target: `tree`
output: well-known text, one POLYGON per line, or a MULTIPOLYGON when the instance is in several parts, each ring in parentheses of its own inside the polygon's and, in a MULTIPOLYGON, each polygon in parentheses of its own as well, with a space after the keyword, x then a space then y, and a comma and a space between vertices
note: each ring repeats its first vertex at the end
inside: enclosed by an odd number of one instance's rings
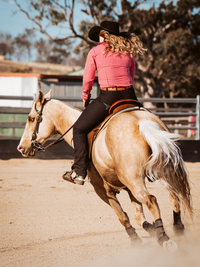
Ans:
POLYGON ((77 0, 68 0, 70 1, 65 0, 61 1, 57 0, 28 0, 29 6, 28 4, 27 10, 23 9, 17 0, 14 0, 14 2, 3 0, 3 1, 12 3, 16 5, 21 12, 25 14, 27 18, 33 22, 35 26, 31 30, 39 31, 47 37, 52 41, 58 42, 59 41, 63 41, 72 38, 79 38, 87 43, 87 44, 92 45, 93 43, 87 39, 87 38, 84 34, 80 35, 75 28, 74 21, 74 7, 77 0), (70 29, 71 33, 66 36, 62 37, 53 37, 48 30, 49 25, 57 26, 61 25, 61 27, 65 27, 70 29))
POLYGON ((136 10, 135 17, 134 30, 146 44, 148 49, 148 53, 138 61, 138 65, 137 80, 143 96, 161 97, 193 97, 200 93, 200 75, 199 60, 200 42, 199 38, 200 30, 199 23, 200 17, 199 13, 195 13, 195 8, 199 8, 200 0, 189 1, 181 0, 178 1, 176 7, 171 1, 167 6, 163 1, 156 10, 153 6, 149 11, 141 10, 136 10))
POLYGON ((36 58, 37 56, 36 61, 39 62, 43 62, 47 60, 48 56, 50 53, 52 48, 48 41, 43 39, 41 39, 39 40, 34 43, 34 47, 36 50, 36 58))
POLYGON ((14 39, 13 44, 15 48, 15 54, 19 61, 23 56, 23 58, 27 56, 29 61, 30 61, 31 55, 31 50, 34 36, 34 32, 30 30, 24 30, 26 31, 22 34, 20 34, 14 39))
MULTIPOLYGON (((9 0, 1 0, 3 1, 11 3, 15 5, 21 12, 25 14, 27 18, 33 22, 35 26, 31 30, 39 31, 47 37, 52 41, 63 41, 69 39, 75 39, 79 38, 85 46, 81 49, 91 48, 94 44, 94 42, 90 41, 87 37, 88 30, 95 24, 99 24, 103 20, 110 19, 114 20, 119 19, 123 21, 123 14, 119 14, 119 11, 117 5, 116 0, 109 0, 105 1, 99 0, 37 0, 31 0, 25 1, 29 3, 26 10, 20 5, 18 0, 13 0, 13 2, 9 0), (84 14, 88 15, 89 21, 82 21, 79 26, 78 31, 76 28, 74 23, 75 11, 75 5, 80 2, 84 8, 81 10, 84 14), (64 27, 69 29, 71 33, 63 37, 53 37, 48 30, 49 25, 64 27)), ((135 0, 134 4, 130 7, 135 10, 141 3, 147 0, 135 0)), ((121 0, 122 7, 125 6, 129 2, 125 0, 121 0)), ((124 27, 122 22, 120 26, 124 27)))
POLYGON ((9 60, 14 53, 14 49, 13 44, 14 41, 11 35, 2 33, 0 35, 0 55, 6 56, 8 55, 9 60))
POLYGON ((70 52, 71 44, 69 41, 70 40, 60 41, 54 42, 50 40, 46 40, 40 39, 40 40, 35 42, 34 45, 35 50, 36 48, 37 57, 36 61, 41 62, 46 62, 60 64, 66 64, 68 56, 69 56, 70 52))
POLYGON ((175 4, 172 2, 165 3, 163 0, 157 8, 153 5, 149 10, 139 9, 141 3, 145 2, 145 0, 135 0, 134 2, 129 0, 109 0, 105 1, 97 0, 80 0, 83 6, 82 12, 88 16, 88 19, 81 21, 77 32, 74 22, 74 8, 77 1, 73 0, 69 1, 47 0, 30 0, 30 11, 24 10, 16 0, 13 0, 21 12, 25 13, 28 19, 32 20, 36 26, 34 29, 39 31, 53 41, 62 41, 73 38, 81 40, 80 44, 75 48, 75 52, 83 55, 84 59, 89 49, 95 44, 87 38, 88 31, 93 25, 98 24, 103 20, 118 20, 122 30, 133 32, 138 35, 148 49, 148 51, 145 55, 137 59, 137 70, 134 83, 137 91, 143 97, 193 97, 197 94, 200 94, 200 59, 199 55, 200 47, 200 16, 199 12, 200 4, 200 0, 180 0, 175 4), (72 33, 62 37, 52 37, 43 24, 45 21, 57 26, 67 24, 72 33))

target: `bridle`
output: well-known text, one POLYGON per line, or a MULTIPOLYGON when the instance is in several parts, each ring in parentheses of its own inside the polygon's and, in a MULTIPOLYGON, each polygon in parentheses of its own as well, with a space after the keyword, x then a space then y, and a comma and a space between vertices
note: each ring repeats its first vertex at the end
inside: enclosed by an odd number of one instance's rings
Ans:
POLYGON ((36 117, 36 124, 34 130, 32 134, 32 140, 31 138, 32 145, 31 143, 32 148, 38 148, 36 149, 41 150, 41 144, 35 139, 37 139, 37 135, 39 130, 39 126, 42 121, 42 115, 45 104, 49 101, 46 99, 44 99, 44 103, 43 101, 41 109, 42 110, 38 111, 36 106, 37 102, 35 102, 35 111, 36 111, 38 115, 36 117))
POLYGON ((68 128, 66 132, 63 134, 57 139, 55 141, 44 147, 43 147, 41 143, 36 140, 37 139, 37 135, 39 130, 39 126, 43 119, 42 120, 43 111, 45 104, 51 100, 45 98, 42 104, 41 110, 39 112, 38 110, 35 102, 35 111, 36 111, 38 115, 36 117, 36 124, 33 133, 32 132, 31 147, 34 149, 45 151, 47 148, 51 147, 56 144, 64 140, 63 136, 66 134, 73 128, 74 124, 68 128))

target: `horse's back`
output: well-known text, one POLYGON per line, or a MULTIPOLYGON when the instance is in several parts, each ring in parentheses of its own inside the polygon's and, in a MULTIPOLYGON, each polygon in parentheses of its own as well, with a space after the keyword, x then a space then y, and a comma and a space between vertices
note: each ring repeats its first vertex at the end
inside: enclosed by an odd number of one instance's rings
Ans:
POLYGON ((168 131, 167 127, 166 126, 159 118, 159 117, 152 113, 147 111, 139 110, 134 113, 135 112, 131 112, 131 115, 135 117, 138 121, 140 123, 141 121, 150 120, 156 123, 161 127, 159 128, 163 128, 163 130, 168 131))
POLYGON ((164 123, 155 115, 154 114, 147 111, 141 110, 135 110, 133 111, 123 112, 117 115, 110 120, 106 128, 106 133, 105 137, 110 140, 109 141, 110 143, 113 139, 113 141, 117 141, 115 139, 122 141, 122 140, 126 143, 129 138, 133 138, 139 141, 140 140, 141 142, 145 142, 144 139, 140 133, 140 123, 146 121, 152 121, 158 124, 160 128, 164 130, 169 131, 168 130, 164 123))

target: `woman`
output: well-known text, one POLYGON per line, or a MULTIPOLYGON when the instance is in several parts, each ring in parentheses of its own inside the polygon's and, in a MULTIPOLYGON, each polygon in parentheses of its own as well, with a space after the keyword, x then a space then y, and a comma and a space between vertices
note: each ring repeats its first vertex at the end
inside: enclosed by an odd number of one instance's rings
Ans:
POLYGON ((145 50, 136 35, 126 32, 119 32, 119 25, 117 22, 107 21, 103 21, 99 26, 95 26, 90 30, 88 35, 90 39, 100 43, 90 51, 87 58, 83 79, 83 92, 82 97, 85 109, 76 122, 73 128, 73 136, 75 155, 75 161, 71 170, 66 172, 63 176, 63 179, 74 183, 83 184, 87 173, 87 168, 89 163, 88 152, 88 140, 87 136, 89 132, 101 123, 108 115, 109 107, 115 102, 121 99, 132 99, 137 100, 134 90, 132 86, 134 80, 135 70, 135 65, 134 54, 143 54, 145 50), (89 104, 91 92, 96 70, 97 70, 100 87, 100 95, 93 101, 89 104))

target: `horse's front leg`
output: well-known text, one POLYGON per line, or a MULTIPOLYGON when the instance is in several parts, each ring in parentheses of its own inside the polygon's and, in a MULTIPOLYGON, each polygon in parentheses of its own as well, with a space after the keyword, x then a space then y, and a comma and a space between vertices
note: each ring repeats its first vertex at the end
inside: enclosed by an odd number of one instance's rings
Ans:
POLYGON ((174 194, 170 194, 170 200, 173 207, 173 223, 174 233, 177 235, 183 235, 184 231, 185 228, 183 222, 182 224, 181 215, 180 204, 179 200, 174 194))
POLYGON ((135 246, 136 245, 140 245, 142 242, 140 238, 138 236, 135 230, 130 223, 129 217, 128 216, 123 210, 116 196, 116 191, 104 181, 97 171, 93 164, 92 164, 91 168, 91 172, 89 172, 90 181, 93 186, 95 191, 100 198, 106 203, 111 206, 111 207, 115 212, 120 222, 125 228, 125 229, 131 240, 131 244, 135 246))

